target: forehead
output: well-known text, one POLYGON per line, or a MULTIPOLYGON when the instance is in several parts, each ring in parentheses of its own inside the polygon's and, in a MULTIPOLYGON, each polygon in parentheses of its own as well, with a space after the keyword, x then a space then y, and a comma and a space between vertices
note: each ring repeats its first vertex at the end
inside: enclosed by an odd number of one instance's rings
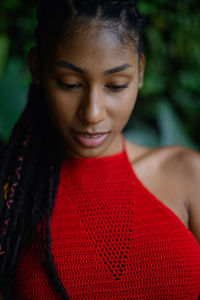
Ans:
POLYGON ((112 30, 102 28, 98 28, 93 26, 89 28, 80 30, 71 39, 65 38, 61 38, 57 39, 55 45, 52 58, 54 62, 63 61, 68 61, 84 69, 94 68, 103 69, 108 69, 114 66, 119 65, 125 63, 133 64, 137 63, 138 59, 138 53, 131 44, 121 43, 115 35, 112 30))

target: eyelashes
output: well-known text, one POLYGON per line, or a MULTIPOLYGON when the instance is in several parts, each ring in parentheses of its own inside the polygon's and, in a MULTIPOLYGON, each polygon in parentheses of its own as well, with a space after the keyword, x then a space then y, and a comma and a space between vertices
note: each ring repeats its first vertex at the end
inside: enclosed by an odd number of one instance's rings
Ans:
MULTIPOLYGON (((82 87, 82 84, 69 84, 59 81, 57 81, 57 84, 62 88, 72 91, 81 87, 82 87)), ((129 87, 129 86, 128 82, 127 84, 121 85, 107 85, 105 86, 106 88, 115 92, 118 91, 120 91, 129 87)))
POLYGON ((109 85, 105 87, 108 88, 112 90, 117 91, 123 89, 128 88, 128 84, 123 84, 125 85, 109 85))
POLYGON ((59 86, 64 88, 74 90, 72 89, 78 88, 82 85, 80 84, 67 84, 60 81, 57 81, 57 83, 59 86))

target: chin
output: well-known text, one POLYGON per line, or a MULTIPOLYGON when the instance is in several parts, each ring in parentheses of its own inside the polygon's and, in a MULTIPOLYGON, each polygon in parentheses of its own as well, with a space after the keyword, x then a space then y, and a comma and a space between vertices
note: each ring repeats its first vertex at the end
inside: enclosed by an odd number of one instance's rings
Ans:
MULTIPOLYGON (((111 135, 109 133, 107 137, 105 140, 104 140, 98 145, 92 143, 92 145, 90 146, 86 146, 81 142, 77 139, 71 136, 67 138, 65 136, 65 150, 66 154, 68 157, 79 158, 92 158, 110 156, 115 154, 120 151, 120 147, 118 151, 115 144, 114 146, 113 143, 116 139, 111 139, 111 135)), ((120 139, 121 141, 121 136, 120 139)))

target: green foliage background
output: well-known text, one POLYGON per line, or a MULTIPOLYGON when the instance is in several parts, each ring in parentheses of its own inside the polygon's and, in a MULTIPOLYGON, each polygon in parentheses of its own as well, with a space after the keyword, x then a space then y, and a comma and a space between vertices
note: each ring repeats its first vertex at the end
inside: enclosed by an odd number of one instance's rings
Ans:
MULTIPOLYGON (((138 101, 132 117, 126 129, 126 134, 129 139, 137 143, 153 146, 179 144, 199 150, 200 146, 200 127, 199 123, 200 107, 200 0, 179 0, 175 1, 169 0, 140 0, 139 5, 140 9, 147 17, 147 22, 145 30, 145 51, 147 62, 144 85, 140 92, 138 101)), ((34 29, 36 24, 35 11, 36 0, 29 0, 27 4, 26 0, 2 0, 0 4, 0 137, 4 142, 8 140, 10 133, 26 102, 27 90, 30 79, 27 64, 27 52, 34 43, 34 29)))

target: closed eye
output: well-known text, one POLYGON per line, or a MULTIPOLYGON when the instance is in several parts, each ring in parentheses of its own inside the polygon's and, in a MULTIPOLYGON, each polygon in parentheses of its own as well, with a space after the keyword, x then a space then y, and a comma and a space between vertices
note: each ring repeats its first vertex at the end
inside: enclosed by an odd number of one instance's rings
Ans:
MULTIPOLYGON (((57 83, 60 87, 70 90, 76 89, 82 86, 82 84, 69 84, 59 81, 57 81, 57 83)), ((106 85, 105 87, 115 92, 117 92, 123 89, 128 88, 129 85, 127 84, 123 84, 125 85, 106 85)))
POLYGON ((128 88, 129 85, 127 84, 123 85, 107 85, 106 87, 114 91, 118 91, 122 89, 128 88))
POLYGON ((57 83, 59 86, 70 90, 71 89, 79 88, 81 85, 82 84, 69 84, 59 81, 57 81, 57 83))

